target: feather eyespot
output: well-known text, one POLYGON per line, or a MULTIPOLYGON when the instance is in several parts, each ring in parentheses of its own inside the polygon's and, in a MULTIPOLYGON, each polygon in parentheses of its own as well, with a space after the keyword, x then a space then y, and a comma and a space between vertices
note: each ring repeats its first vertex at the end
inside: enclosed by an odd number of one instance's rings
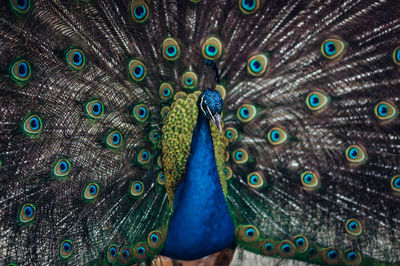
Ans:
POLYGON ((107 251, 107 259, 109 263, 113 263, 116 262, 118 254, 118 249, 119 249, 118 245, 113 244, 111 245, 110 245, 107 251))
POLYGON ((95 199, 98 196, 99 192, 99 185, 96 183, 90 183, 85 187, 83 195, 85 199, 91 201, 95 199))
POLYGON ((10 3, 13 11, 19 14, 25 14, 30 10, 31 6, 31 0, 10 0, 10 3))
POLYGON ((309 246, 309 242, 307 238, 305 236, 301 235, 298 235, 294 237, 293 236, 292 243, 294 243, 296 247, 296 251, 300 253, 303 253, 307 251, 309 246))
POLYGON ((288 138, 288 136, 285 130, 282 129, 277 127, 273 127, 275 128, 270 129, 268 133, 268 140, 270 144, 275 145, 280 145, 286 142, 288 138))
POLYGON ((393 59, 395 64, 400 65, 400 46, 399 46, 395 48, 393 54, 393 59))
POLYGON ((340 260, 341 262, 342 257, 341 253, 336 249, 332 247, 330 248, 328 248, 322 251, 322 259, 323 259, 325 263, 330 264, 339 264, 340 260))
POLYGON ((157 144, 160 140, 160 131, 156 129, 154 129, 149 133, 149 137, 150 141, 154 144, 157 144))
POLYGON ((353 236, 360 236, 363 231, 362 225, 360 221, 354 218, 347 220, 345 228, 346 228, 347 233, 348 233, 353 236))
POLYGON ((258 54, 251 56, 247 61, 247 70, 250 75, 257 77, 261 76, 265 73, 268 68, 269 64, 269 60, 267 56, 264 54, 258 54))
POLYGON ((19 214, 19 218, 20 222, 25 223, 25 224, 30 222, 34 220, 36 212, 36 206, 30 203, 25 203, 21 208, 19 214))
POLYGON ((143 261, 147 256, 148 252, 148 248, 146 244, 144 243, 138 243, 135 247, 134 249, 136 250, 135 255, 136 260, 141 261, 143 261))
POLYGON ((259 233, 258 228, 252 225, 243 225, 238 227, 237 232, 238 237, 243 241, 248 243, 256 241, 259 237, 259 233))
POLYGON ((275 241, 268 239, 267 240, 261 241, 259 245, 259 247, 264 255, 269 256, 271 256, 275 254, 276 252, 276 245, 275 241))
POLYGON ((147 71, 146 67, 142 61, 135 59, 134 59, 129 62, 128 67, 130 76, 134 81, 139 82, 143 80, 146 77, 147 71))
POLYGON ((132 196, 139 196, 143 193, 144 189, 144 186, 142 182, 140 181, 134 181, 136 182, 132 182, 130 188, 130 192, 132 196))
POLYGON ((400 175, 398 175, 394 176, 391 180, 391 188, 392 188, 394 192, 399 193, 400 193, 400 175))
POLYGON ((309 190, 315 190, 319 188, 320 186, 320 178, 318 174, 318 173, 311 171, 306 171, 301 174, 301 182, 304 187, 305 188, 309 190))
POLYGON ((93 100, 89 102, 88 102, 85 107, 86 112, 89 116, 90 117, 96 119, 101 118, 104 112, 104 107, 102 102, 98 100, 93 100))
POLYGON ((174 91, 171 84, 167 83, 163 83, 160 85, 159 92, 159 93, 161 100, 166 101, 170 100, 173 96, 174 95, 174 91))
POLYGON ((165 241, 165 235, 159 230, 154 230, 148 234, 147 242, 151 249, 160 249, 162 248, 165 241))
POLYGON ((147 149, 144 149, 140 150, 137 156, 137 160, 139 164, 144 165, 148 164, 150 161, 150 153, 147 149))
POLYGON ((17 61, 12 64, 10 70, 11 74, 11 78, 16 82, 25 82, 30 79, 31 73, 31 69, 30 65, 28 61, 24 59, 22 59, 17 61))
POLYGON ((239 7, 242 12, 247 15, 249 14, 253 14, 254 13, 259 9, 260 5, 260 0, 239 0, 239 7))
POLYGON ((362 164, 366 162, 368 158, 367 153, 366 153, 364 148, 360 146, 356 145, 350 145, 346 150, 346 156, 347 160, 351 163, 358 164, 362 164))
POLYGON ((163 120, 165 117, 167 117, 168 114, 170 110, 170 107, 169 106, 165 106, 161 108, 160 115, 163 120))
POLYGON ((330 60, 336 59, 340 57, 344 53, 346 46, 345 42, 339 39, 331 38, 329 38, 322 43, 321 47, 321 51, 324 57, 330 60))
POLYGON ((182 86, 186 89, 192 89, 196 88, 197 84, 197 75, 193 72, 188 71, 183 74, 181 80, 182 86))
POLYGON ((224 173, 225 173, 226 180, 230 180, 228 179, 232 178, 233 174, 232 169, 230 167, 226 166, 224 169, 224 173))
POLYGON ((162 48, 162 52, 163 56, 166 60, 173 61, 179 58, 180 54, 180 48, 179 44, 175 39, 171 38, 167 38, 163 41, 162 48))
POLYGON ((329 101, 329 99, 327 96, 320 92, 314 91, 316 92, 313 92, 309 93, 306 99, 306 104, 308 108, 312 111, 316 111, 318 112, 323 110, 327 105, 329 101))
POLYGON ((232 157, 235 163, 239 164, 243 164, 247 162, 248 160, 248 154, 245 149, 240 148, 238 149, 237 149, 232 153, 232 157))
POLYGON ((259 172, 251 172, 247 177, 247 184, 251 187, 257 189, 264 187, 266 184, 264 176, 259 172))
POLYGON ((123 140, 122 134, 118 131, 116 130, 109 133, 106 139, 106 142, 108 147, 116 149, 121 147, 123 140))
POLYGON ((126 264, 130 262, 133 256, 133 252, 131 248, 127 247, 122 247, 120 251, 120 259, 121 263, 126 264))
POLYGON ((132 0, 130 8, 131 10, 131 16, 133 20, 137 23, 142 23, 146 21, 148 19, 149 15, 149 8, 146 2, 142 0, 132 0))
POLYGON ((70 162, 66 159, 60 159, 54 164, 53 171, 53 175, 56 177, 63 177, 67 176, 70 172, 71 168, 71 166, 70 162))
POLYGON ((278 252, 279 253, 281 257, 285 258, 289 258, 293 256, 294 255, 296 250, 295 246, 291 241, 287 240, 283 240, 283 241, 279 243, 277 248, 278 252))
POLYGON ((73 245, 71 240, 68 239, 63 241, 60 244, 59 253, 61 257, 61 258, 65 259, 69 257, 72 253, 73 249, 73 245))
POLYGON ((80 70, 84 67, 86 62, 84 54, 80 49, 73 48, 66 51, 65 56, 65 60, 70 68, 74 70, 80 70))
POLYGON ((157 180, 158 184, 163 185, 165 184, 165 181, 166 179, 163 171, 160 171, 157 175, 157 180))
POLYGON ((376 117, 383 122, 387 123, 391 122, 397 117, 398 113, 396 106, 386 101, 381 101, 375 106, 374 111, 376 117))
POLYGON ((240 106, 237 112, 237 115, 238 119, 242 122, 248 122, 252 121, 255 117, 257 113, 257 110, 255 106, 254 105, 246 104, 242 104, 244 105, 240 106))
POLYGON ((345 264, 351 266, 355 266, 360 264, 362 259, 361 256, 361 255, 358 251, 350 249, 349 249, 344 252, 344 260, 345 264))
POLYGON ((42 122, 39 116, 35 115, 32 115, 25 119, 25 120, 23 123, 23 127, 22 127, 24 132, 32 136, 37 135, 42 129, 42 122))
POLYGON ((148 119, 149 115, 149 111, 147 106, 144 104, 139 104, 135 106, 134 105, 133 112, 134 118, 139 122, 144 122, 148 119))
POLYGON ((225 135, 229 142, 234 142, 238 137, 238 133, 236 129, 232 127, 229 127, 225 129, 225 135))
POLYGON ((208 37, 210 38, 206 39, 202 45, 202 53, 204 58, 211 60, 215 60, 220 58, 222 54, 222 44, 220 40, 218 38, 214 37, 208 37))

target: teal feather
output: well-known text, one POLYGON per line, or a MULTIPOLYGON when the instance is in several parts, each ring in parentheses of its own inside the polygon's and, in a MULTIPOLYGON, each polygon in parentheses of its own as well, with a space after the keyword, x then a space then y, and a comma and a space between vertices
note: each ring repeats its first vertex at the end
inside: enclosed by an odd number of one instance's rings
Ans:
POLYGON ((0 4, 0 263, 23 265, 68 265, 149 263, 160 254, 183 258, 167 251, 180 245, 170 245, 172 235, 179 235, 179 223, 205 233, 215 225, 226 224, 216 242, 224 244, 213 250, 211 238, 203 238, 197 247, 193 244, 198 238, 187 236, 195 250, 185 259, 193 259, 224 248, 240 248, 257 254, 320 264, 369 265, 400 264, 400 169, 399 107, 400 103, 400 39, 399 2, 394 0, 344 0, 340 1, 274 0, 208 1, 86 0, 9 0, 0 4), (202 154, 211 161, 203 169, 214 169, 203 177, 217 191, 211 201, 204 201, 211 193, 184 193, 185 178, 202 176, 191 168, 205 162, 190 154, 202 154), (190 217, 178 215, 177 208, 193 209, 190 204, 182 207, 181 202, 193 201, 193 195, 205 202, 204 209, 228 214, 202 220, 204 211, 190 217), (213 146, 201 145, 200 134, 193 134, 198 112, 211 122, 211 131, 205 130, 209 141, 211 133, 213 146), (203 106, 199 97, 207 88, 216 89, 224 100, 221 108, 211 97, 203 106), (222 109, 223 136, 213 125, 222 109))

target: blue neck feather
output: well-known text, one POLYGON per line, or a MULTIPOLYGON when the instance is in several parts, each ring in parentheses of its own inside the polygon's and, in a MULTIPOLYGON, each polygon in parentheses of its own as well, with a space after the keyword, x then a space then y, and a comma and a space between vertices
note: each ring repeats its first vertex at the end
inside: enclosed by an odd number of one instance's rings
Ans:
POLYGON ((192 137, 190 154, 187 161, 186 170, 186 178, 179 185, 174 197, 174 211, 169 223, 167 239, 162 254, 177 259, 188 260, 192 260, 200 258, 216 252, 232 245, 234 238, 234 226, 227 207, 221 186, 214 153, 213 142, 209 125, 209 120, 199 111, 197 122, 192 137))

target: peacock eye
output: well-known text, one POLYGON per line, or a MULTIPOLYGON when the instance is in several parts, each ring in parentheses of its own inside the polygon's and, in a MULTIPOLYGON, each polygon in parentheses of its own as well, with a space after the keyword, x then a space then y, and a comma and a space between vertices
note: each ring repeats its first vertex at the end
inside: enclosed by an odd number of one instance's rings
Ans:
POLYGON ((252 225, 241 225, 243 226, 239 226, 237 230, 238 237, 245 242, 249 243, 253 242, 257 240, 259 236, 259 233, 258 228, 252 225))
POLYGON ((123 264, 125 264, 130 260, 133 253, 132 249, 127 247, 123 247, 120 252, 121 256, 120 259, 123 264))
POLYGON ((59 252, 60 256, 64 259, 68 258, 72 253, 73 248, 72 241, 68 239, 63 241, 60 244, 59 252))
POLYGON ((393 54, 393 59, 395 64, 400 65, 400 46, 399 46, 395 48, 393 54))
POLYGON ((11 77, 14 81, 19 82, 25 82, 30 78, 31 74, 31 69, 28 61, 24 59, 23 59, 16 61, 11 67, 11 77))
POLYGON ((224 168, 224 172, 225 174, 226 180, 230 180, 228 179, 232 178, 233 174, 233 172, 231 168, 227 166, 224 168))
POLYGON ((99 190, 99 185, 96 183, 89 183, 85 188, 84 193, 83 195, 86 200, 93 200, 98 196, 99 190))
POLYGON ((118 131, 113 131, 109 133, 106 139, 106 144, 107 142, 108 147, 113 148, 118 148, 122 145, 123 139, 123 138, 120 132, 118 131))
POLYGON ((169 106, 165 106, 161 108, 160 115, 163 120, 168 114, 170 110, 170 107, 169 106))
POLYGON ((163 185, 165 184, 165 181, 166 179, 163 171, 160 171, 157 175, 157 180, 158 184, 163 185))
POLYGON ((67 176, 70 172, 71 165, 69 161, 66 159, 59 159, 55 164, 53 168, 53 175, 56 177, 63 177, 67 176))
POLYGON ((257 189, 264 187, 266 184, 264 176, 259 172, 251 172, 247 177, 247 184, 251 187, 257 189))
POLYGON ((346 150, 346 157, 349 162, 357 164, 362 164, 366 162, 367 160, 367 155, 364 149, 364 148, 361 147, 357 145, 350 145, 346 150))
POLYGON ((19 220, 23 223, 28 223, 32 221, 35 217, 35 213, 36 209, 34 205, 30 203, 26 203, 21 207, 19 215, 19 220))
POLYGON ((88 102, 85 107, 86 113, 92 118, 96 119, 101 118, 104 112, 104 107, 102 102, 98 100, 94 100, 89 102, 88 102))
POLYGON ((180 48, 178 43, 175 39, 171 38, 167 38, 163 41, 162 48, 163 56, 166 60, 173 61, 179 58, 180 54, 180 48))
POLYGON ((138 196, 142 194, 144 190, 144 187, 142 182, 140 181, 136 181, 132 183, 131 182, 130 191, 131 195, 134 196, 138 196))
POLYGON ((362 225, 360 221, 354 218, 347 220, 346 224, 346 228, 345 226, 347 233, 348 233, 353 236, 357 236, 361 235, 362 231, 362 225))
POLYGON ((391 180, 391 188, 392 188, 394 192, 399 193, 400 193, 400 175, 398 175, 394 176, 391 180))
POLYGON ((214 37, 210 37, 203 43, 202 48, 202 53, 205 58, 211 60, 215 60, 221 57, 222 53, 222 44, 220 40, 218 38, 214 37))
POLYGON ((359 252, 355 250, 349 249, 345 251, 344 256, 344 261, 346 265, 359 265, 361 262, 361 256, 359 252))
POLYGON ((109 263, 114 263, 116 260, 116 258, 118 254, 118 249, 119 247, 117 245, 113 244, 109 246, 107 254, 107 259, 109 263))
POLYGON ((301 174, 301 181, 303 186, 309 190, 314 190, 320 187, 320 179, 319 175, 315 172, 311 171, 306 171, 301 174))
POLYGON ((374 111, 375 114, 378 119, 384 122, 389 122, 393 121, 396 117, 398 113, 396 106, 395 106, 390 103, 386 101, 381 101, 383 102, 380 102, 375 106, 374 111))
POLYGON ((149 137, 150 141, 154 144, 157 144, 159 142, 160 138, 160 134, 161 134, 159 130, 155 129, 154 128, 151 132, 150 130, 149 137))
POLYGON ((253 76, 258 77, 264 74, 268 68, 269 62, 268 57, 264 54, 258 54, 251 56, 247 61, 247 70, 249 74, 253 76))
POLYGON ((242 12, 247 15, 248 14, 252 14, 256 12, 259 9, 260 5, 260 0, 239 0, 239 6, 242 12))
POLYGON ((133 114, 136 120, 140 122, 144 122, 148 119, 149 115, 148 107, 144 104, 137 104, 133 109, 133 114))
POLYGON ((327 96, 320 92, 313 92, 309 93, 306 99, 306 103, 308 108, 313 111, 320 111, 325 107, 326 107, 329 101, 327 96))
POLYGON ((235 163, 239 164, 243 164, 247 162, 248 160, 248 153, 242 148, 238 148, 240 149, 236 149, 232 154, 233 159, 235 163))
POLYGON ((19 14, 26 14, 29 10, 31 6, 31 0, 10 0, 10 5, 11 3, 12 10, 19 14))
POLYGON ((344 53, 346 47, 345 43, 342 40, 331 38, 326 40, 322 43, 321 50, 321 51, 324 57, 330 60, 336 59, 344 53))
POLYGON ((133 0, 131 3, 131 16, 135 22, 139 23, 143 23, 144 22, 148 19, 149 15, 149 8, 146 2, 142 0, 133 0))
POLYGON ((38 134, 42 129, 42 123, 40 117, 36 115, 32 115, 25 119, 25 120, 22 127, 24 132, 32 136, 34 136, 38 134))
POLYGON ((150 153, 147 149, 144 149, 140 150, 137 156, 137 160, 139 164, 144 165, 149 163, 150 161, 150 153))
POLYGON ((268 140, 270 144, 274 145, 278 145, 282 144, 286 142, 288 138, 288 136, 285 130, 282 129, 277 127, 273 127, 275 128, 270 129, 268 133, 268 140))
POLYGON ((145 66, 144 63, 139 60, 135 59, 134 59, 129 62, 128 67, 130 76, 134 81, 139 82, 143 80, 146 76, 147 71, 145 66))
POLYGON ((293 237, 292 241, 295 245, 296 247, 296 251, 299 253, 303 253, 307 251, 309 246, 309 244, 308 240, 305 236, 301 235, 296 235, 298 236, 293 237))
POLYGON ((85 63, 85 57, 83 53, 80 49, 69 49, 68 51, 67 49, 65 56, 65 60, 70 68, 74 70, 80 70, 84 67, 85 63))
POLYGON ((295 250, 295 246, 291 241, 285 240, 281 242, 280 242, 278 246, 278 251, 281 256, 281 257, 285 258, 289 258, 293 256, 295 254, 296 248, 295 250))
POLYGON ((182 76, 182 86, 187 89, 194 89, 197 85, 197 75, 193 72, 192 72, 188 71, 190 72, 185 72, 182 76))
POLYGON ((240 121, 244 122, 248 122, 252 121, 255 117, 257 113, 257 110, 255 106, 254 105, 246 104, 242 104, 244 105, 240 106, 237 112, 237 116, 240 121))
POLYGON ((167 83, 163 83, 160 85, 159 92, 159 93, 161 100, 166 101, 170 100, 172 97, 174 93, 174 91, 171 84, 167 83))
POLYGON ((225 130, 225 135, 229 142, 235 142, 233 141, 237 140, 238 136, 238 132, 235 128, 231 127, 227 127, 225 130))

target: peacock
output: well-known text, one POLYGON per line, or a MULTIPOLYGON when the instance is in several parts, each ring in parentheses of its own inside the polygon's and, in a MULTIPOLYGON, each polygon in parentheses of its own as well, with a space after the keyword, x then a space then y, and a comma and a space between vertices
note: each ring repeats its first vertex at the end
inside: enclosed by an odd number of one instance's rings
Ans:
POLYGON ((118 265, 149 264, 159 255, 181 260, 195 260, 227 248, 238 248, 261 255, 298 260, 314 264, 345 265, 396 265, 400 263, 400 123, 398 118, 400 101, 400 2, 395 0, 129 0, 3 0, 0 7, 0 265, 118 265))

